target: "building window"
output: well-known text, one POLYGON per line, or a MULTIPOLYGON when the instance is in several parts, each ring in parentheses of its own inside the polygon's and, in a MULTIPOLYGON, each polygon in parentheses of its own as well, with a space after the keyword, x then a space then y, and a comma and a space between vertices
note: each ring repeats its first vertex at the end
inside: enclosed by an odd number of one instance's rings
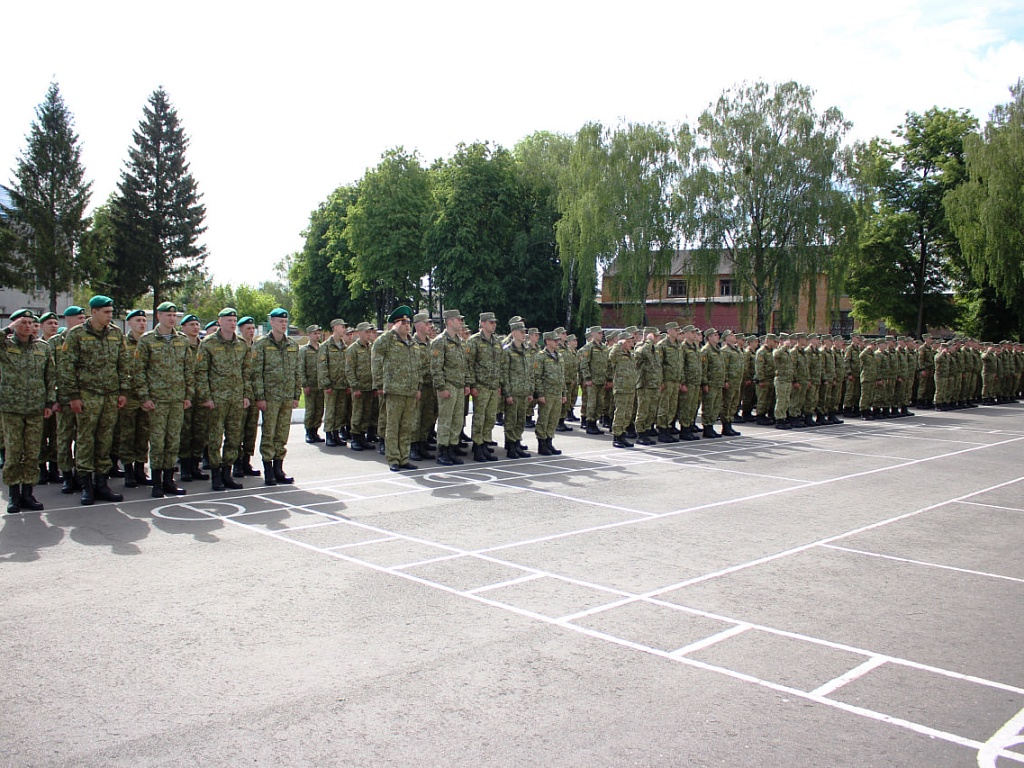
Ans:
POLYGON ((669 280, 667 284, 667 298, 687 298, 687 282, 684 280, 669 280))
POLYGON ((850 310, 841 310, 833 313, 831 328, 831 332, 834 336, 837 334, 847 336, 853 332, 854 326, 854 319, 851 314, 850 310))
POLYGON ((734 295, 733 290, 733 283, 732 279, 720 279, 720 289, 719 294, 722 296, 730 296, 734 295))

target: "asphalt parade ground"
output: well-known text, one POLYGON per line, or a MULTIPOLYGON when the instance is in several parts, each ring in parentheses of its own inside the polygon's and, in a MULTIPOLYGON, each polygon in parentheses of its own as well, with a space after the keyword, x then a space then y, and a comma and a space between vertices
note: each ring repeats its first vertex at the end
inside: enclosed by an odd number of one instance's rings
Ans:
POLYGON ((47 511, 0 520, 1 765, 12 766, 940 766, 1024 765, 1024 403, 789 431, 740 424, 741 437, 622 450, 577 429, 553 440, 564 455, 445 468, 423 461, 417 471, 392 473, 376 453, 304 444, 302 424, 294 425, 285 469, 297 478, 294 486, 267 487, 250 477, 244 490, 216 493, 194 481, 185 497, 154 500, 144 488, 125 491, 125 502, 84 507, 52 485, 36 489, 47 511))

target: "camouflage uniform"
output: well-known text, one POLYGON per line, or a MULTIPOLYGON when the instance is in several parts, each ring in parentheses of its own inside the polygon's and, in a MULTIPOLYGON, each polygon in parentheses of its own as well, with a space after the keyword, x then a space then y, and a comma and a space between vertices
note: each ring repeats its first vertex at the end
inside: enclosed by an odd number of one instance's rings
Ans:
POLYGON ((649 437, 657 419, 657 410, 661 395, 662 381, 662 370, 655 348, 655 341, 646 340, 636 346, 633 353, 637 371, 637 396, 638 406, 636 422, 637 431, 643 442, 644 436, 649 437))
POLYGON ((775 382, 776 368, 773 350, 766 344, 759 347, 754 357, 754 379, 757 397, 756 406, 756 411, 759 423, 765 424, 774 415, 776 395, 775 382))
POLYGON ((784 428, 788 422, 790 407, 790 402, 794 389, 794 361, 788 347, 781 344, 770 352, 774 371, 773 384, 775 400, 774 415, 777 427, 784 428))
POLYGON ((31 338, 24 344, 15 336, 8 337, 0 332, 0 422, 4 438, 5 460, 3 471, 4 482, 9 486, 34 485, 39 474, 38 453, 43 431, 44 409, 52 407, 56 397, 56 371, 52 353, 46 342, 31 338))
POLYGON ((715 423, 721 414, 723 389, 726 374, 725 361, 718 345, 707 342, 700 349, 702 374, 701 387, 703 393, 701 399, 701 420, 705 434, 712 432, 715 423))
MULTIPOLYGON (((515 450, 512 446, 518 445, 523 435, 528 399, 533 395, 532 366, 531 357, 527 355, 525 344, 519 345, 511 339, 503 346, 503 356, 500 371, 500 385, 505 401, 504 408, 505 414, 504 425, 505 445, 506 451, 515 450), (511 397, 512 403, 507 402, 511 397)), ((509 458, 517 458, 510 455, 509 458)))
POLYGON ((409 466, 411 444, 417 432, 419 411, 418 406, 419 389, 421 377, 421 353, 411 335, 404 341, 397 332, 391 331, 380 337, 376 355, 381 367, 381 387, 385 397, 385 406, 387 410, 387 431, 385 436, 386 460, 392 468, 409 466))
POLYGON ((465 389, 467 382, 467 370, 464 343, 458 336, 452 336, 447 330, 438 335, 430 344, 430 366, 433 385, 438 394, 438 446, 457 446, 465 421, 465 389), (442 398, 440 392, 449 391, 450 397, 442 398))
POLYGON ((550 442, 553 438, 561 409, 562 398, 566 396, 566 392, 564 368, 558 350, 541 349, 534 354, 531 361, 534 396, 538 403, 538 411, 535 432, 539 442, 548 442, 548 451, 542 448, 539 452, 543 454, 550 452, 550 442), (543 396, 544 402, 539 401, 543 396))
POLYGON ((351 410, 351 428, 354 435, 363 435, 369 432, 371 424, 376 428, 376 423, 372 421, 374 396, 370 344, 356 339, 345 351, 346 371, 345 378, 352 391, 351 410))
POLYGON ((578 356, 579 377, 583 385, 583 407, 581 411, 588 422, 592 422, 595 427, 606 411, 607 391, 604 386, 607 379, 609 350, 608 346, 600 342, 590 341, 580 349, 578 356))
POLYGON ((348 385, 346 363, 346 348, 343 342, 336 342, 332 336, 320 344, 317 360, 318 380, 318 388, 324 391, 324 429, 329 433, 342 433, 348 429, 350 413, 350 397, 347 391, 348 385), (329 394, 325 390, 332 390, 329 394))
POLYGON ((683 402, 680 408, 681 415, 680 419, 681 429, 694 426, 701 397, 701 383, 703 376, 703 372, 700 352, 695 342, 685 341, 683 345, 683 376, 682 385, 686 388, 683 394, 683 402))
POLYGON ((616 341, 609 351, 607 380, 611 383, 614 402, 614 410, 612 424, 612 432, 614 439, 622 438, 632 420, 637 380, 637 369, 632 350, 626 348, 621 341, 616 341))
POLYGON ((465 345, 465 354, 468 386, 478 393, 473 395, 472 438, 474 445, 485 445, 490 442, 500 399, 500 366, 502 358, 502 349, 497 336, 493 333, 488 340, 483 333, 479 331, 469 337, 465 345))
POLYGON ((235 461, 241 441, 242 423, 245 412, 244 400, 252 401, 252 355, 246 342, 237 335, 226 341, 218 331, 209 335, 202 341, 196 354, 195 385, 197 403, 202 410, 205 402, 212 401, 215 405, 208 413, 208 449, 211 466, 215 471, 223 465, 230 465, 235 461))
MULTIPOLYGON (((152 401, 156 408, 150 413, 151 466, 153 470, 172 470, 178 453, 186 400, 192 400, 194 393, 194 354, 185 335, 172 329, 171 337, 161 336, 155 329, 146 333, 138 340, 134 353, 134 369, 133 384, 134 394, 139 403, 152 401)), ((158 482, 154 476, 154 485, 158 482)))
POLYGON ((262 432, 260 446, 260 454, 264 464, 282 460, 286 457, 292 410, 301 393, 303 371, 300 364, 298 344, 286 335, 277 341, 270 332, 253 343, 251 359, 252 393, 254 401, 267 403, 262 418, 262 432))
POLYGON ((655 350, 661 370, 661 378, 663 386, 658 406, 657 424, 660 439, 667 440, 669 431, 680 416, 682 398, 680 388, 684 374, 684 354, 681 342, 667 337, 656 343, 655 350))
MULTIPOLYGON (((143 465, 147 463, 149 456, 150 428, 151 414, 141 408, 142 401, 135 397, 134 388, 127 397, 127 403, 119 412, 115 433, 119 436, 114 445, 114 452, 123 462, 127 471, 130 464, 139 463, 143 465)), ((126 334, 125 339, 131 361, 131 375, 133 379, 137 373, 135 352, 139 341, 132 332, 126 334)))
POLYGON ((308 388, 310 392, 304 394, 304 425, 307 435, 311 436, 317 432, 323 421, 325 406, 323 390, 319 387, 318 374, 318 346, 314 347, 310 341, 306 344, 299 348, 301 376, 301 386, 304 390, 308 388))
MULTIPOLYGON (((182 480, 191 480, 194 473, 199 471, 199 461, 207 447, 210 431, 211 410, 201 406, 206 400, 200 398, 200 387, 196 385, 196 402, 193 407, 183 412, 182 428, 180 433, 178 454, 182 470, 182 480)), ((201 341, 194 343, 186 337, 194 364, 198 359, 201 341)), ((198 479, 205 479, 206 475, 200 473, 198 479)))

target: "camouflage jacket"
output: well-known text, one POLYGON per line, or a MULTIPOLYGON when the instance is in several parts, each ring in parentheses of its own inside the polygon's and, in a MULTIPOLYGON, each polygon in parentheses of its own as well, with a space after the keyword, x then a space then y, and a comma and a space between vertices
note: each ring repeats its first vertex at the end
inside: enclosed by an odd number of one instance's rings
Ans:
POLYGON ((533 394, 532 365, 532 357, 528 355, 524 345, 516 346, 512 340, 503 346, 503 359, 501 369, 500 384, 503 394, 508 396, 524 397, 533 394))
POLYGON ((779 346, 771 352, 774 370, 774 378, 779 380, 780 383, 792 383, 794 380, 794 368, 793 359, 787 347, 779 346))
POLYGON ((467 373, 467 384, 471 387, 476 388, 495 389, 499 387, 500 367, 502 356, 502 350, 497 336, 493 334, 488 341, 479 331, 469 337, 465 345, 465 354, 467 373))
POLYGON ((764 383, 769 383, 773 381, 776 375, 776 371, 775 358, 772 350, 765 346, 761 346, 755 355, 755 364, 754 379, 759 382, 764 383))
POLYGON ((662 381, 666 383, 678 383, 683 381, 684 373, 684 350, 680 342, 666 338, 659 341, 655 346, 655 351, 659 359, 662 373, 662 381))
POLYGON ((346 350, 345 354, 346 366, 346 378, 349 386, 355 391, 369 391, 373 389, 373 379, 371 361, 371 352, 370 345, 356 339, 346 350))
POLYGON ((332 337, 320 344, 317 357, 318 387, 325 390, 330 389, 336 392, 343 392, 348 386, 347 379, 346 348, 343 342, 337 344, 332 337))
POLYGON ((613 394, 624 394, 636 392, 637 372, 635 359, 632 351, 625 349, 621 342, 617 342, 612 346, 608 356, 609 364, 608 380, 612 382, 613 394))
POLYGON ((601 385, 608 379, 609 349, 606 345, 590 341, 579 350, 578 357, 578 364, 581 382, 593 381, 596 385, 601 385))
POLYGON ((442 332, 431 342, 430 357, 430 364, 432 381, 435 389, 453 391, 452 394, 458 394, 468 383, 464 341, 459 338, 450 336, 447 332, 442 332))
POLYGON ((702 370, 701 386, 720 387, 725 383, 726 371, 725 360, 719 347, 706 342, 701 348, 700 355, 702 370))
POLYGON ((533 390, 536 397, 561 397, 566 395, 564 368, 558 351, 550 352, 543 350, 535 353, 531 358, 533 390))
POLYGON ((684 342, 682 346, 683 348, 683 377, 682 382, 689 387, 696 387, 700 385, 703 377, 703 371, 700 352, 695 343, 684 342))
POLYGON ((94 330, 90 322, 86 322, 67 331, 61 348, 58 384, 69 401, 80 399, 83 392, 102 395, 119 394, 127 395, 131 386, 131 362, 122 331, 112 325, 99 331, 94 330))
POLYGON ((302 376, 298 344, 285 334, 280 341, 275 340, 270 333, 254 342, 252 349, 252 387, 255 401, 279 401, 298 400, 301 394, 302 376))
POLYGON ((42 414, 43 410, 53 404, 56 398, 56 371, 51 349, 46 342, 32 338, 26 343, 22 343, 13 335, 9 337, 0 332, 0 412, 24 415, 42 414))
POLYGON ((411 335, 405 341, 396 332, 391 331, 381 336, 374 345, 374 362, 380 366, 381 389, 386 395, 390 394, 406 396, 414 396, 419 392, 421 377, 421 353, 415 340, 411 335))
POLYGON ((637 372, 637 389, 658 389, 662 382, 662 369, 655 348, 655 344, 650 341, 645 341, 634 347, 634 356, 637 372))
POLYGON ((308 343, 299 348, 301 376, 301 384, 303 388, 319 389, 318 372, 318 355, 319 347, 315 348, 309 343, 308 343))
POLYGON ((190 400, 194 398, 195 377, 194 373, 195 355, 184 334, 172 329, 173 336, 165 339, 154 330, 145 333, 135 346, 133 385, 135 395, 140 401, 167 402, 190 400))
POLYGON ((247 343, 237 335, 226 341, 217 331, 204 338, 196 351, 195 364, 195 399, 197 403, 213 401, 216 406, 240 406, 244 397, 253 400, 252 374, 252 354, 247 343))

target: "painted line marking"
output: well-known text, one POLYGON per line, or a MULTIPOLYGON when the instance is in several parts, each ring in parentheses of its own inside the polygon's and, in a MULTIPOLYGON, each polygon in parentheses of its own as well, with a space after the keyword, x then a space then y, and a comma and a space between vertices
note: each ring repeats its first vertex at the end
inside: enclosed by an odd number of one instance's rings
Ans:
POLYGON ((1024 512, 1024 509, 990 504, 986 504, 978 502, 972 502, 964 501, 963 504, 988 508, 1017 512, 1024 512))
POLYGON ((362 545, 379 543, 398 540, 396 536, 388 536, 356 542, 352 542, 344 544, 328 547, 323 550, 326 552, 332 552, 348 548, 358 547, 362 545))
POLYGON ((850 553, 910 564, 923 566, 990 578, 1010 581, 1024 584, 1024 578, 1020 578, 991 573, 940 564, 867 551, 828 544, 822 544, 821 547, 850 553))
POLYGON ((490 584, 468 590, 464 590, 462 594, 467 595, 474 595, 500 588, 517 585, 538 579, 545 578, 545 574, 539 573, 529 573, 529 574, 502 582, 490 584))
POLYGON ((701 650, 738 635, 750 630, 752 626, 748 624, 738 624, 722 631, 694 642, 670 652, 670 656, 676 659, 701 650))
POLYGON ((861 677, 889 661, 887 657, 879 655, 871 657, 859 665, 810 692, 812 696, 824 697, 828 696, 847 684, 861 677))
POLYGON ((996 732, 979 750, 977 758, 979 768, 997 768, 997 758, 1015 755, 1018 762, 1024 762, 1024 755, 1007 752, 1007 748, 1024 745, 1024 737, 1020 736, 1024 728, 1024 708, 996 732))

